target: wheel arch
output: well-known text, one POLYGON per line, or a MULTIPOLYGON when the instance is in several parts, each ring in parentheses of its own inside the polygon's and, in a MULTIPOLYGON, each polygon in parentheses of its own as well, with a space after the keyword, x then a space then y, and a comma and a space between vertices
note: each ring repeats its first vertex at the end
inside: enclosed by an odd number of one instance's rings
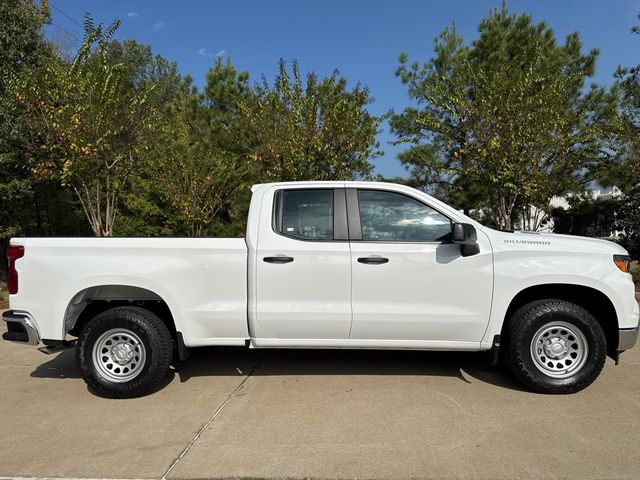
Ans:
POLYGON ((84 325, 92 318, 103 311, 120 306, 128 306, 133 305, 144 308, 155 314, 165 323, 174 340, 177 336, 176 316, 163 297, 153 291, 143 287, 123 284, 104 284, 86 287, 74 295, 68 303, 65 310, 63 326, 64 330, 63 335, 69 334, 77 336, 84 325))
POLYGON ((568 301, 577 305, 590 312, 596 319, 604 331, 607 343, 607 354, 615 360, 618 343, 618 332, 619 324, 616 310, 612 301, 604 292, 592 287, 583 285, 556 283, 529 286, 517 293, 511 301, 504 316, 501 336, 505 338, 505 332, 508 327, 510 318, 517 309, 526 304, 537 300, 548 299, 555 299, 568 301))

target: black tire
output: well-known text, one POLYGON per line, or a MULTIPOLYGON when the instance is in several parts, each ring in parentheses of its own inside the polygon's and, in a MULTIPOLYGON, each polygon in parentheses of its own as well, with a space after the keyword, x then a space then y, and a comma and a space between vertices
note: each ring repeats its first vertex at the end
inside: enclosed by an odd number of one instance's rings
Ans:
MULTIPOLYGON (((528 303, 517 310, 508 321, 504 359, 509 368, 520 381, 536 392, 548 394, 566 394, 578 392, 591 384, 599 375, 605 363, 607 346, 604 332, 594 316, 582 307, 567 301, 554 299, 545 299, 528 303), (554 368, 555 358, 545 358, 543 350, 547 344, 535 342, 541 347, 531 349, 535 336, 544 341, 537 335, 547 327, 559 324, 563 324, 569 327, 574 333, 582 335, 580 342, 586 345, 586 352, 579 356, 577 351, 573 366, 565 367, 563 363, 556 363, 557 367, 566 370, 557 372, 542 372, 547 368, 541 364, 550 360, 549 367, 554 368), (569 375, 564 378, 558 378, 553 375, 569 375), (535 360, 536 352, 540 352, 535 360)), ((568 333, 561 327, 552 331, 548 335, 560 335, 568 333)), ((562 357, 571 364, 572 358, 565 353, 562 357)), ((568 338, 573 338, 570 331, 568 338)), ((550 350, 554 345, 549 345, 550 350)))
POLYGON ((131 398, 145 395, 157 389, 169 371, 173 350, 173 342, 167 326, 153 313, 140 307, 117 307, 98 314, 85 325, 80 334, 76 346, 76 360, 81 371, 83 378, 91 392, 99 396, 109 398, 131 398), (123 329, 136 335, 142 344, 145 359, 138 368, 136 376, 130 380, 117 382, 113 381, 100 371, 102 367, 97 365, 93 353, 94 344, 106 334, 115 329, 123 329))

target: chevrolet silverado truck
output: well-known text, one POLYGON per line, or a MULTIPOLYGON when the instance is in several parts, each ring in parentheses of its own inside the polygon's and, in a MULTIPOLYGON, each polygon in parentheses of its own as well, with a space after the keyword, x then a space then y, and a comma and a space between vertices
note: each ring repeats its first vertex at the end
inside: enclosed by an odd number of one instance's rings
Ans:
POLYGON ((254 185, 245 238, 14 238, 9 245, 8 287, 11 309, 1 315, 7 326, 3 339, 36 346, 46 353, 74 346, 77 362, 90 391, 102 396, 123 398, 144 395, 158 388, 174 360, 183 360, 194 347, 223 345, 253 348, 321 348, 489 351, 491 360, 503 359, 517 378, 534 391, 546 393, 573 393, 590 385, 601 372, 607 355, 618 362, 620 353, 633 347, 638 337, 639 308, 635 298, 628 253, 621 246, 607 241, 555 234, 497 231, 486 227, 427 194, 402 185, 367 182, 298 182, 254 185))

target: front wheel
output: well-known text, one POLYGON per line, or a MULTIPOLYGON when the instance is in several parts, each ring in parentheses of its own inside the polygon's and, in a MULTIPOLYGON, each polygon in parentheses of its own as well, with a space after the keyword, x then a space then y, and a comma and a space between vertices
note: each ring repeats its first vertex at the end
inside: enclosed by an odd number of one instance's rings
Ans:
POLYGON ((606 354, 606 340, 603 330, 593 315, 581 307, 565 300, 546 299, 527 304, 517 310, 511 318, 508 327, 506 360, 511 371, 526 385, 533 390, 542 393, 575 393, 589 386, 599 375, 604 365, 606 354))
POLYGON ((173 351, 172 339, 166 325, 153 313, 138 307, 118 307, 100 313, 88 322, 81 332, 76 345, 76 358, 84 379, 90 390, 100 396, 112 398, 130 398, 144 395, 154 390, 168 373, 173 351))

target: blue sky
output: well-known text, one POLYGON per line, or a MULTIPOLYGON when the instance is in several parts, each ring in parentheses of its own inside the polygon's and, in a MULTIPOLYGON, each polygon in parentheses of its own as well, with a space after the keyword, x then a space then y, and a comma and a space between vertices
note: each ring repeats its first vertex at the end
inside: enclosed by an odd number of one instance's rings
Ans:
MULTIPOLYGON (((141 1, 97 1, 51 0, 53 25, 46 29, 49 36, 73 48, 82 36, 82 18, 85 11, 91 12, 96 22, 108 23, 116 18, 123 20, 117 38, 131 38, 151 46, 153 51, 177 62, 181 72, 190 74, 200 86, 204 80, 206 71, 217 56, 229 58, 239 70, 247 70, 254 81, 264 74, 270 81, 274 77, 278 58, 297 59, 303 71, 314 71, 322 77, 337 69, 354 85, 357 81, 368 87, 375 101, 369 108, 373 114, 382 114, 392 108, 399 112, 409 104, 406 91, 394 74, 399 52, 407 52, 412 60, 425 61, 432 57, 434 37, 453 21, 468 42, 476 37, 478 23, 490 10, 501 5, 501 0, 381 1, 348 0, 299 1, 203 1, 183 0, 179 2, 141 1)), ((640 63, 640 38, 628 33, 640 10, 640 0, 618 0, 605 2, 593 0, 512 0, 507 3, 512 12, 530 12, 536 21, 546 21, 561 39, 573 30, 579 32, 586 49, 599 48, 601 52, 596 69, 595 82, 609 84, 617 65, 634 65, 640 63)), ((393 138, 384 124, 379 139, 384 155, 374 160, 377 172, 387 176, 406 175, 396 155, 407 147, 389 145, 393 138)))

